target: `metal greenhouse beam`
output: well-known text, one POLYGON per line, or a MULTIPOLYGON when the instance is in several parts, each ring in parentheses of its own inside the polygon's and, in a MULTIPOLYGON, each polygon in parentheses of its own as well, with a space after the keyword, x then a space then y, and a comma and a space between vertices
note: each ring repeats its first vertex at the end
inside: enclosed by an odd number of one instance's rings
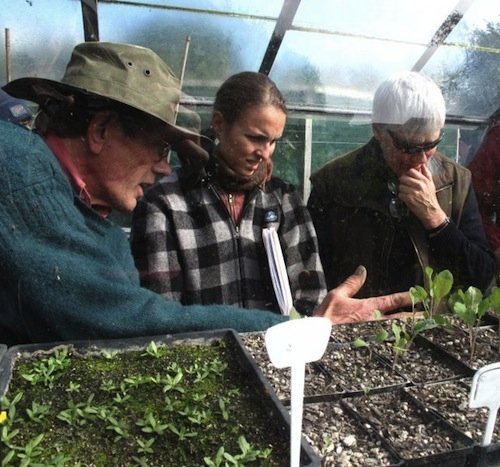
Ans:
POLYGON ((84 31, 84 35, 85 41, 99 41, 98 17, 97 12, 97 0, 81 0, 82 14, 84 31))
POLYGON ((284 0, 282 8, 264 56, 260 67, 259 72, 268 75, 273 65, 282 42, 286 31, 290 28, 301 0, 284 0))

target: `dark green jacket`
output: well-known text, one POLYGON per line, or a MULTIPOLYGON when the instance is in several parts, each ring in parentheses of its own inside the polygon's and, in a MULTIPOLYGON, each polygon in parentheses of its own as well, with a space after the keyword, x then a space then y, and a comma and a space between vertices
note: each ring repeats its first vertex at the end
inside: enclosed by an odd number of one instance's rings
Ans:
POLYGON ((114 338, 184 332, 222 328, 232 328, 242 331, 261 330, 286 319, 275 313, 222 306, 185 306, 173 301, 166 301, 154 292, 141 288, 127 238, 121 228, 101 216, 78 199, 54 155, 39 136, 17 125, 0 121, 0 318, 0 343, 11 344, 60 340, 114 338))
POLYGON ((333 160, 311 176, 312 190, 308 205, 318 236, 320 252, 328 288, 335 287, 361 264, 366 266, 368 273, 367 281, 359 296, 370 296, 406 290, 414 285, 423 283, 423 269, 429 265, 435 270, 450 269, 455 277, 455 284, 474 285, 482 289, 486 288, 494 275, 494 261, 492 253, 488 248, 471 184, 470 171, 437 152, 428 163, 436 186, 438 201, 452 222, 436 236, 431 237, 418 220, 402 203, 399 210, 402 215, 400 219, 393 216, 389 209, 391 198, 395 198, 388 187, 388 181, 396 181, 395 176, 386 165, 378 142, 373 138, 369 143, 355 151, 333 160))

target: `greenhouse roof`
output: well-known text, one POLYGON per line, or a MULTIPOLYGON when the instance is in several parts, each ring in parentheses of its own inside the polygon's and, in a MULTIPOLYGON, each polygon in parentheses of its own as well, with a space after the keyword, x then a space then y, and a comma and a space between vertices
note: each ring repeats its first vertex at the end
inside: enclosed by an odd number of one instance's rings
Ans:
POLYGON ((161 0, 147 2, 140 0, 4 0, 0 25, 5 31, 5 46, 0 53, 5 70, 0 83, 26 75, 60 78, 73 45, 86 40, 119 41, 151 47, 164 58, 178 76, 183 76, 184 91, 197 101, 211 103, 216 89, 225 78, 241 70, 262 71, 275 80, 292 108, 309 112, 369 114, 373 91, 383 79, 396 72, 410 69, 420 71, 434 78, 442 87, 447 103, 449 119, 461 121, 483 121, 500 106, 500 2, 496 0, 344 0, 161 0))

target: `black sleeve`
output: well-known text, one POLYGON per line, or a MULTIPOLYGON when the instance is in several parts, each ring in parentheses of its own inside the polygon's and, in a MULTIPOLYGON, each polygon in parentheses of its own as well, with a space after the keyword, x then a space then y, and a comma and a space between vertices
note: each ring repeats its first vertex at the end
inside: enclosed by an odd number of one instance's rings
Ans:
POLYGON ((316 233, 318 241, 319 255, 323 268, 328 289, 332 288, 334 270, 333 267, 332 234, 329 230, 328 226, 327 211, 323 203, 322 198, 317 189, 313 188, 308 199, 307 205, 316 233))
POLYGON ((431 253, 437 260, 442 268, 453 268, 455 285, 464 287, 473 286, 485 291, 494 277, 495 271, 495 258, 493 252, 489 249, 477 204, 477 200, 474 192, 471 188, 465 202, 463 213, 460 223, 456 225, 453 221, 437 235, 428 237, 431 253))

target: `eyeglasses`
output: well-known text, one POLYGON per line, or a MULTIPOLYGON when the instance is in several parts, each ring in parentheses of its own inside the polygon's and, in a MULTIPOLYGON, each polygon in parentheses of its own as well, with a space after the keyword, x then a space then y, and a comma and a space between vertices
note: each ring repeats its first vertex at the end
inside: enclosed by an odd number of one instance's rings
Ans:
POLYGON ((157 144, 158 150, 158 155, 159 157, 158 162, 165 161, 168 163, 170 163, 171 148, 170 144, 166 141, 162 140, 157 144))
POLYGON ((399 199, 398 194, 398 188, 397 184, 393 181, 388 181, 387 186, 392 196, 389 201, 389 212, 392 217, 399 220, 408 215, 409 213, 408 207, 399 199))
POLYGON ((441 142, 442 138, 442 132, 437 140, 427 143, 421 145, 413 144, 403 141, 396 136, 391 130, 387 129, 387 132, 390 136, 395 147, 406 154, 413 155, 418 154, 422 152, 427 152, 433 149, 441 142))

